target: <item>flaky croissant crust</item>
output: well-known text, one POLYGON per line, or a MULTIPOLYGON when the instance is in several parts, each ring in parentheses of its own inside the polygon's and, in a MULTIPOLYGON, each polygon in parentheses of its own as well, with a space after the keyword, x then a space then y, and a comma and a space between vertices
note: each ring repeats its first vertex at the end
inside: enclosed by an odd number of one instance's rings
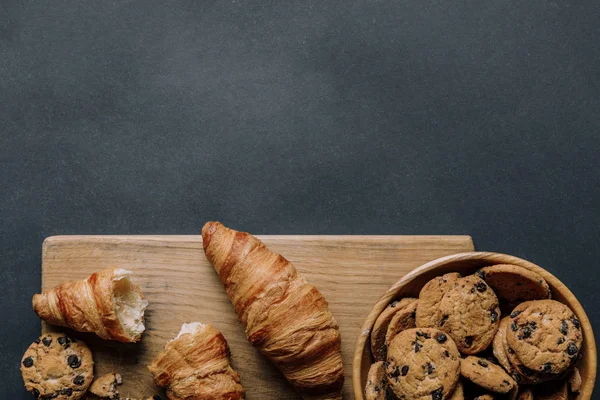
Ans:
POLYGON ((175 339, 167 343, 164 350, 153 360, 152 364, 148 367, 157 385, 165 388, 169 399, 174 400, 236 400, 245 398, 245 392, 240 382, 240 377, 230 364, 229 359, 230 354, 228 345, 222 334, 209 324, 201 325, 194 332, 182 334, 175 339))
MULTIPOLYGON (((41 319, 51 324, 67 327, 82 332, 93 332, 103 339, 114 340, 122 342, 136 342, 140 340, 141 334, 132 336, 125 331, 116 313, 114 298, 115 275, 120 269, 106 269, 91 275, 86 280, 68 281, 61 284, 40 294, 34 294, 32 301, 33 309, 41 319)), ((143 300, 143 294, 136 284, 134 288, 143 300)))
POLYGON ((240 320, 245 324, 247 339, 275 364, 283 373, 290 383, 298 389, 305 399, 339 399, 344 379, 341 352, 341 342, 338 325, 328 309, 328 303, 319 291, 298 274, 294 266, 282 256, 271 251, 259 240, 250 234, 229 229, 218 222, 208 222, 202 230, 203 244, 206 256, 213 265, 220 278, 240 320))

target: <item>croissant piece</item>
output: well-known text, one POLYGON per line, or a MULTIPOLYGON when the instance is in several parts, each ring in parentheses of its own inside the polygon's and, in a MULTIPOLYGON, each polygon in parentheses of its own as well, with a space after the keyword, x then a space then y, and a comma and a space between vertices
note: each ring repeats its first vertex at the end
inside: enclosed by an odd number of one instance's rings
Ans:
POLYGON ((244 323, 248 340, 270 359, 305 399, 341 399, 341 391, 344 380, 341 352, 341 340, 337 323, 328 309, 328 303, 320 292, 299 275, 294 266, 282 256, 270 251, 260 240, 248 233, 240 232, 227 228, 218 222, 207 222, 202 229, 203 246, 206 256, 213 265, 220 278, 240 320, 244 323))
POLYGON ((222 334, 209 324, 192 323, 183 325, 177 337, 167 343, 164 350, 158 354, 149 367, 148 367, 157 385, 166 389, 166 393, 170 400, 236 400, 245 398, 245 391, 241 384, 239 375, 231 366, 229 360, 230 353, 228 345, 222 334))
POLYGON ((92 275, 84 280, 65 282, 40 294, 35 294, 32 301, 34 310, 41 319, 51 324, 67 327, 82 332, 92 332, 104 339, 126 342, 135 342, 139 341, 144 330, 144 313, 148 303, 144 300, 140 287, 131 280, 132 271, 121 269, 105 269, 92 275))

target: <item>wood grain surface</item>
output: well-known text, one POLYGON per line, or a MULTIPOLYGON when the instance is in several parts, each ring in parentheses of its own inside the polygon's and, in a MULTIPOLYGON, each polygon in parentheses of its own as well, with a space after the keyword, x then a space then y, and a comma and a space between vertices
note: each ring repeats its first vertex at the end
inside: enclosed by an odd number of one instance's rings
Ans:
MULTIPOLYGON (((238 320, 217 275, 203 253, 201 236, 56 236, 44 240, 42 259, 42 288, 47 289, 67 280, 85 278, 95 271, 112 266, 135 271, 134 279, 141 287, 150 304, 146 313, 146 331, 140 344, 126 344, 104 341, 90 334, 69 333, 86 341, 93 351, 96 364, 96 376, 113 371, 121 374, 125 380, 120 392, 125 396, 143 397, 163 392, 156 388, 146 367, 152 359, 178 332, 183 322, 197 321, 211 324, 221 331, 228 341, 232 352, 232 364, 239 372, 249 400, 280 399, 299 399, 280 373, 247 342, 242 324, 238 320)), ((320 289, 330 303, 330 308, 340 326, 346 381, 343 394, 344 399, 353 399, 352 384, 352 360, 356 341, 365 319, 379 298, 400 278, 416 267, 441 256, 473 250, 472 239, 467 236, 259 236, 271 249, 287 257, 309 281, 320 289)), ((43 323, 43 331, 56 329, 43 323)))

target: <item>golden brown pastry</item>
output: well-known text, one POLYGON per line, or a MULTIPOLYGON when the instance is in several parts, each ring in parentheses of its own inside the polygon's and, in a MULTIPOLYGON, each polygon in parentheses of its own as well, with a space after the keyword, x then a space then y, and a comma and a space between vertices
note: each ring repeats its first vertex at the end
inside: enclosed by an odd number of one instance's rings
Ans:
POLYGON ((183 325, 177 337, 167 343, 164 350, 156 356, 149 368, 156 384, 164 388, 170 400, 236 400, 245 398, 245 391, 241 384, 239 375, 231 366, 229 360, 230 353, 228 345, 222 334, 209 324, 192 323, 183 325))
POLYGON ((203 244, 207 258, 213 265, 220 278, 240 320, 244 323, 248 340, 270 359, 305 399, 341 399, 341 390, 344 380, 341 352, 341 340, 337 323, 328 309, 328 303, 319 291, 298 274, 294 266, 282 256, 271 251, 258 239, 250 234, 229 229, 218 222, 207 222, 202 230, 203 244))
POLYGON ((101 398, 119 399, 119 392, 117 386, 122 384, 122 377, 118 374, 113 373, 109 373, 98 378, 94 381, 89 389, 91 393, 101 398))
POLYGON ((105 269, 92 275, 84 280, 65 282, 56 287, 33 296, 33 309, 39 317, 50 324, 68 327, 81 332, 93 332, 103 339, 116 340, 122 342, 135 342, 139 341, 144 330, 144 312, 149 302, 143 300, 143 295, 139 286, 131 281, 132 272, 124 269, 105 269))

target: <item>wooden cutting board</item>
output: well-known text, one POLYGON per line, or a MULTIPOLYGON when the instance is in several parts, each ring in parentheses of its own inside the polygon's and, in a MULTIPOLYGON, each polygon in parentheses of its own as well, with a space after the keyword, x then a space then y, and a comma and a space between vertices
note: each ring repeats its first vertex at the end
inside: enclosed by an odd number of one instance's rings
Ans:
MULTIPOLYGON (((231 348, 233 366, 239 372, 249 400, 282 399, 299 399, 280 373, 247 342, 244 332, 216 274, 204 255, 201 236, 57 236, 45 239, 42 256, 42 289, 48 289, 66 280, 85 278, 95 271, 109 267, 125 268, 135 271, 134 279, 141 287, 150 304, 146 313, 146 331, 141 342, 137 344, 125 344, 101 340, 90 334, 69 333, 86 341, 94 353, 96 376, 113 371, 123 375, 122 395, 140 398, 163 392, 156 388, 146 367, 165 344, 179 332, 182 323, 197 321, 212 324, 224 334, 231 348)), ((330 304, 330 309, 340 326, 346 381, 343 394, 344 399, 354 399, 351 382, 352 360, 355 343, 364 320, 380 296, 395 282, 412 269, 426 262, 445 255, 474 250, 470 236, 259 236, 271 249, 287 257, 309 281, 322 291, 330 304)), ((57 328, 43 324, 43 332, 57 328)))

